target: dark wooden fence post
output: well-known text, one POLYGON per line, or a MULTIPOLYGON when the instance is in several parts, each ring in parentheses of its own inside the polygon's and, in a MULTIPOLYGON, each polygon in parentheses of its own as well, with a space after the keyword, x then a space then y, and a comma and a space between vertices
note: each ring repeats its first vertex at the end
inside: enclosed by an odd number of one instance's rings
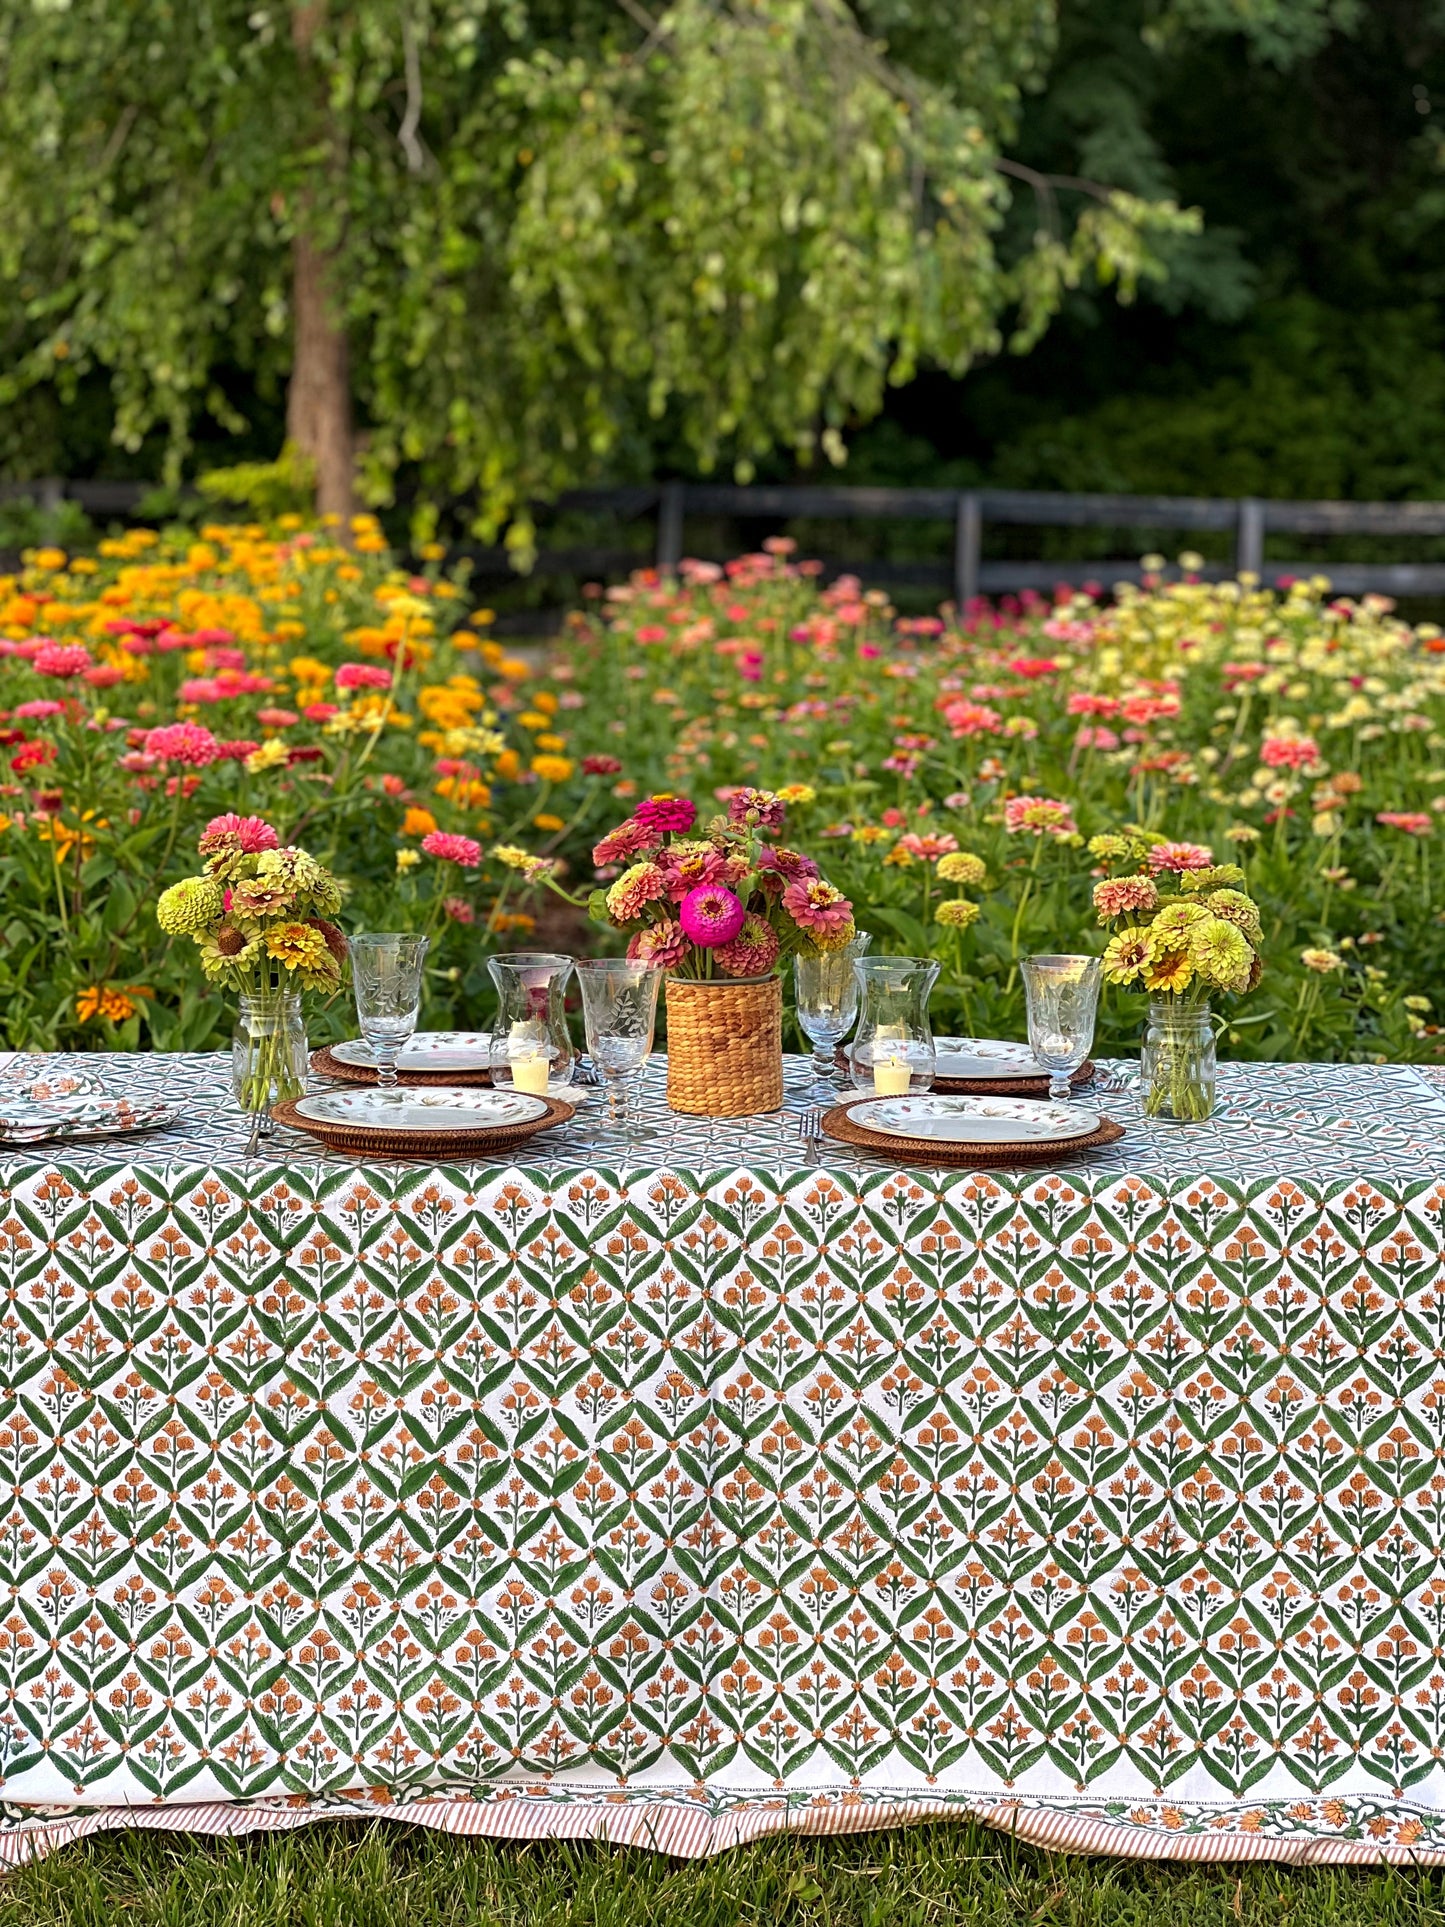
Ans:
POLYGON ((1236 546, 1236 571, 1241 574, 1246 573, 1261 574, 1263 565, 1264 527, 1264 503, 1256 498, 1244 498, 1239 501, 1236 546))
POLYGON ((982 501, 977 491, 966 491, 959 494, 955 523, 955 553, 954 557, 955 599, 960 616, 979 594, 982 521, 982 501))
POLYGON ((661 574, 675 574, 682 556, 685 489, 683 483, 669 482, 662 486, 659 493, 656 546, 656 567, 661 574))

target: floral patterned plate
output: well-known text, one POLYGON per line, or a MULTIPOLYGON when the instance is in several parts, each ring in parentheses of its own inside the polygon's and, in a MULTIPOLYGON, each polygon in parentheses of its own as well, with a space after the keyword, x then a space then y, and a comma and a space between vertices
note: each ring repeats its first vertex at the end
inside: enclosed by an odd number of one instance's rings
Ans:
POLYGON ((977 1080, 1036 1079, 1047 1074, 1025 1042, 939 1036, 935 1040, 936 1056, 935 1075, 950 1080, 972 1079, 977 1080))
POLYGON ((850 1121, 869 1130, 896 1137, 973 1144, 1021 1144, 1063 1142, 1092 1135, 1101 1125, 1101 1114, 1078 1105, 1017 1098, 920 1093, 896 1098, 866 1098, 847 1107, 850 1121))
MULTIPOLYGON (((491 1033, 436 1031, 415 1033, 398 1054, 396 1067, 399 1072, 471 1071, 489 1069, 491 1060, 491 1033)), ((331 1046, 331 1054, 338 1063, 369 1071, 376 1067, 376 1059, 363 1039, 354 1039, 331 1046)))
POLYGON ((59 1089, 63 1079, 46 1086, 46 1096, 33 1095, 41 1086, 31 1085, 31 1095, 20 1095, 8 1090, 0 1092, 0 1144, 30 1144, 53 1139, 100 1139, 160 1128, 176 1121, 180 1113, 174 1105, 100 1095, 89 1091, 68 1094, 59 1089))
POLYGON ((475 1134, 489 1130, 510 1131, 548 1115, 549 1103, 532 1094, 460 1086, 404 1087, 399 1103, 371 1086, 328 1091, 297 1100, 293 1107, 296 1118, 356 1130, 388 1133, 475 1134))

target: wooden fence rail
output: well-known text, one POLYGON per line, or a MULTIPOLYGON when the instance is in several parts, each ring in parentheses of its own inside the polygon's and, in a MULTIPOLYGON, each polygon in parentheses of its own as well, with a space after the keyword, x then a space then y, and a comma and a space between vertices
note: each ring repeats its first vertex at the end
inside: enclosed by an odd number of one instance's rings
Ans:
MULTIPOLYGON (((1445 537, 1445 503, 1304 501, 1243 498, 886 487, 730 485, 668 482, 654 485, 573 490, 560 497, 556 508, 628 520, 655 518, 652 559, 659 571, 672 572, 686 553, 685 532, 689 518, 732 518, 783 525, 794 520, 919 521, 950 524, 953 553, 937 562, 853 562, 827 558, 831 571, 851 568, 872 580, 949 588, 960 605, 979 595, 1029 588, 1050 590, 1060 579, 1139 580, 1138 558, 1056 561, 983 559, 984 530, 991 525, 1230 533, 1234 552, 1231 566, 1206 565, 1206 577, 1265 572, 1264 548, 1267 535, 1445 537)), ((1363 563, 1269 560, 1268 577, 1326 573, 1340 593, 1445 596, 1445 563, 1363 563)), ((52 512, 67 500, 93 515, 133 515, 152 487, 141 482, 44 480, 0 483, 0 502, 28 497, 52 512)), ((616 574, 637 566, 641 558, 633 549, 576 547, 541 551, 533 572, 543 576, 616 574)), ((504 549, 483 548, 466 551, 484 576, 506 576, 512 567, 504 549)))

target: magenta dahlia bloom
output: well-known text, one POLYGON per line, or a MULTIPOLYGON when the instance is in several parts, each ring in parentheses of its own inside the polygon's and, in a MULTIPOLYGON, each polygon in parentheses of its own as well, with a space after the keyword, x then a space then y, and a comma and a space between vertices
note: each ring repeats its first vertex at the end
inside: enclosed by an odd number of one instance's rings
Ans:
POLYGON ((667 833, 682 834, 691 829, 696 819, 696 806, 690 800, 669 794, 658 794, 643 800, 634 812, 634 820, 655 836, 667 833))
POLYGON ((199 768, 207 766, 218 759, 218 743, 211 731, 189 721, 152 728, 144 735, 143 748, 148 754, 165 760, 199 768))
POLYGON ((247 855, 279 847, 279 836, 275 828, 258 816, 241 816, 233 812, 214 817, 208 822, 199 839, 198 847, 200 854, 207 855, 223 850, 234 850, 247 855))
POLYGON ((782 829, 787 809, 781 798, 771 791, 746 787, 734 791, 728 801, 728 814, 730 822, 739 826, 755 825, 766 832, 782 829))
POLYGON ((449 861, 466 868, 476 867, 480 864, 482 856, 481 845, 476 841, 463 835, 438 831, 433 831, 423 838, 421 845, 423 852, 444 861, 449 861))
POLYGON ((709 884, 691 890, 683 899, 679 908, 679 920, 685 935, 702 948, 709 948, 730 944, 743 928, 746 914, 743 904, 734 893, 721 885, 709 884))
POLYGON ((667 920, 635 934, 629 941, 626 954, 629 961, 647 962, 663 970, 676 968, 685 960, 691 943, 676 920, 667 920))
POLYGON ((759 977, 771 971, 778 958, 780 946, 776 933, 763 917, 751 913, 746 917, 738 935, 731 942, 715 947, 714 957, 718 966, 733 977, 759 977))

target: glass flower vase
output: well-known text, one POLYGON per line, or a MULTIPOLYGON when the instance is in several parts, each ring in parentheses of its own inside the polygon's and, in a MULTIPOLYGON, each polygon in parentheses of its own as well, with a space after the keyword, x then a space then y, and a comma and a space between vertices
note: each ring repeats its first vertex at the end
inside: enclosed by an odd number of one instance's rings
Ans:
POLYGON ((305 1094, 309 1061, 300 990, 285 984, 264 986, 240 995, 232 1045, 232 1087, 239 1106, 247 1113, 268 1112, 274 1104, 305 1094))
POLYGON ((1151 998, 1141 1052, 1140 1092, 1145 1116, 1161 1121, 1196 1123, 1206 1121, 1214 1110, 1216 1098, 1216 1051, 1215 1034, 1208 1002, 1184 1004, 1173 998, 1151 998))

